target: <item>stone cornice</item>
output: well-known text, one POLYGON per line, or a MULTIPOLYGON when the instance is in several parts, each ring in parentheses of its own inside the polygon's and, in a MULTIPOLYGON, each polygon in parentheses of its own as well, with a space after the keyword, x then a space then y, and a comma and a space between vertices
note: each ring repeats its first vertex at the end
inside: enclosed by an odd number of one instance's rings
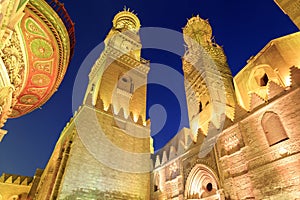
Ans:
POLYGON ((112 58, 114 60, 118 61, 123 64, 144 75, 147 75, 150 69, 149 65, 149 61, 146 60, 140 57, 140 61, 139 61, 132 57, 120 51, 113 47, 109 46, 107 46, 103 52, 102 52, 100 57, 98 58, 93 66, 89 75, 90 82, 92 80, 93 80, 100 70, 104 70, 106 66, 105 66, 107 58, 108 57, 112 58))

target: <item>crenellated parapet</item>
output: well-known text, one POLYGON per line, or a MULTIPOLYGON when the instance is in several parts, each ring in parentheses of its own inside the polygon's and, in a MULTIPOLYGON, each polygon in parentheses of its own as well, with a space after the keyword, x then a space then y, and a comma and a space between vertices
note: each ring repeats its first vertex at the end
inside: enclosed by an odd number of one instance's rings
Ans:
POLYGON ((152 156, 153 164, 154 168, 157 168, 163 166, 167 163, 181 156, 193 145, 194 141, 193 135, 190 129, 186 128, 184 128, 176 134, 165 146, 158 151, 152 156))
POLYGON ((282 91, 290 89, 292 82, 292 76, 291 67, 299 68, 300 64, 299 56, 300 46, 300 33, 297 32, 292 34, 275 39, 269 42, 257 55, 253 56, 248 60, 246 65, 234 78, 235 93, 237 98, 238 104, 242 106, 245 110, 250 111, 255 107, 262 104, 262 101, 268 101, 282 91), (275 52, 278 56, 274 56, 275 52), (260 97, 261 101, 257 96, 260 97))
POLYGON ((235 119, 232 121, 226 118, 223 129, 225 129, 253 114, 256 111, 270 104, 280 98, 286 95, 287 95, 295 90, 299 89, 300 83, 299 85, 300 75, 300 69, 294 66, 289 69, 289 74, 287 78, 285 79, 289 80, 289 85, 288 87, 284 87, 281 85, 271 80, 268 81, 264 89, 265 91, 266 89, 266 95, 263 97, 258 94, 254 92, 250 92, 249 95, 249 104, 246 106, 250 108, 247 110, 242 106, 238 104, 236 106, 234 111, 235 115, 235 119))
POLYGON ((12 174, 3 173, 0 178, 0 183, 12 184, 28 186, 31 186, 33 181, 33 177, 25 176, 23 176, 12 174))
POLYGON ((34 191, 39 181, 39 171, 43 171, 39 169, 38 169, 34 177, 26 176, 19 176, 21 175, 3 173, 0 177, 0 199, 3 200, 9 200, 18 199, 22 200, 33 199, 34 195, 34 191))
MULTIPOLYGON (((150 119, 146 120, 144 120, 142 115, 137 115, 133 112, 131 110, 128 114, 124 111, 129 109, 127 108, 121 107, 117 107, 112 104, 104 104, 104 102, 102 99, 98 98, 96 103, 97 104, 93 105, 92 100, 92 94, 91 94, 87 97, 85 105, 90 106, 90 107, 95 109, 95 112, 101 112, 106 114, 113 115, 114 118, 117 119, 123 120, 128 122, 133 123, 137 125, 146 127, 150 128, 150 119)), ((75 117, 79 111, 78 110, 75 115, 72 117, 75 117)), ((82 108, 80 106, 79 110, 82 108)))
POLYGON ((263 97, 258 94, 254 92, 249 93, 250 98, 249 111, 250 113, 257 109, 259 107, 265 106, 266 105, 278 98, 286 94, 292 90, 299 87, 300 69, 294 66, 289 69, 290 73, 288 77, 285 78, 289 80, 289 86, 285 87, 271 80, 268 81, 265 87, 266 92, 267 91, 265 96, 263 97))

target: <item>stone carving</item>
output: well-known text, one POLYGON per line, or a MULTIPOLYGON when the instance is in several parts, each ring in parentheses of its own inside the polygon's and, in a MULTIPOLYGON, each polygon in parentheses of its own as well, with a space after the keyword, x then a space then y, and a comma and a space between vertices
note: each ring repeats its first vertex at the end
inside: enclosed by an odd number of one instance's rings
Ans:
POLYGON ((17 6, 14 4, 18 3, 18 1, 12 0, 1 0, 0 3, 0 49, 4 49, 3 48, 8 40, 12 32, 11 28, 9 27, 13 27, 18 20, 14 20, 16 21, 12 23, 12 18, 15 17, 16 12, 15 14, 14 6, 17 6))
POLYGON ((232 135, 231 135, 226 138, 225 138, 224 142, 224 146, 227 151, 230 151, 231 150, 238 145, 240 141, 239 141, 238 137, 234 134, 232 135))
POLYGON ((13 89, 13 88, 8 86, 6 87, 2 87, 0 90, 0 127, 4 126, 4 124, 7 120, 8 117, 11 112, 12 95, 13 89))
POLYGON ((2 53, 1 54, 2 59, 5 65, 9 75, 10 81, 15 88, 13 95, 15 98, 20 92, 20 90, 23 82, 24 76, 24 71, 25 67, 23 55, 21 48, 21 45, 16 32, 14 32, 12 36, 5 46, 2 53))

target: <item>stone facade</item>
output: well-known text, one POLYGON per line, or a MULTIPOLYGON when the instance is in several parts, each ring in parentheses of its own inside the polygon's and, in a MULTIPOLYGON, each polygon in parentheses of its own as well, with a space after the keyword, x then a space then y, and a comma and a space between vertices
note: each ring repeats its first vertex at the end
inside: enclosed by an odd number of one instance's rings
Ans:
POLYGON ((167 199, 180 200, 188 199, 219 200, 244 200, 249 199, 282 200, 300 200, 300 137, 299 133, 300 89, 300 68, 299 58, 300 36, 299 32, 275 39, 269 43, 255 56, 248 60, 247 64, 233 79, 223 49, 211 39, 212 30, 208 22, 197 16, 190 19, 183 30, 185 40, 187 47, 183 60, 183 70, 186 80, 185 85, 190 128, 183 128, 160 150, 153 153, 150 131, 150 121, 146 119, 147 75, 150 63, 141 58, 141 44, 138 32, 141 24, 135 14, 126 10, 117 14, 113 21, 113 26, 105 40, 105 48, 95 63, 89 75, 89 83, 83 104, 64 128, 44 171, 39 171, 34 178, 3 175, 0 179, 0 199, 13 198, 22 199, 24 194, 26 198, 39 200, 58 199, 65 200, 86 199, 143 199, 163 200, 167 199), (12 196, 11 191, 17 191, 17 196, 12 196))
POLYGON ((40 177, 44 170, 38 169, 34 177, 20 176, 19 175, 7 174, 3 173, 1 177, 0 178, 0 199, 3 200, 26 200, 31 199, 34 197, 35 191, 39 182, 40 177))
POLYGON ((124 11, 116 15, 113 22, 113 26, 105 41, 105 48, 93 67, 89 76, 90 80, 83 104, 63 131, 52 156, 46 168, 36 192, 35 199, 118 199, 150 199, 150 174, 151 162, 150 157, 151 149, 150 124, 145 120, 146 106, 146 92, 147 74, 149 70, 148 64, 140 56, 141 47, 138 32, 140 24, 138 19, 132 12, 124 11), (127 24, 128 19, 133 24, 127 24))
MULTIPOLYGON (((205 46, 210 42, 197 41, 206 51, 197 50, 198 56, 191 56, 191 52, 187 51, 188 56, 193 57, 193 64, 184 60, 183 67, 186 77, 192 85, 186 84, 188 108, 190 123, 190 128, 184 128, 169 142, 152 157, 154 164, 154 169, 151 175, 151 199, 207 199, 211 200, 222 199, 279 199, 300 199, 299 140, 299 126, 298 119, 300 90, 299 85, 299 56, 298 52, 300 37, 299 33, 295 33, 273 40, 255 56, 250 59, 245 67, 234 77, 233 81, 235 90, 231 89, 230 83, 229 68, 221 70, 213 76, 227 74, 227 79, 214 77, 218 80, 223 80, 225 96, 224 106, 229 106, 234 109, 229 109, 233 115, 228 114, 228 109, 223 109, 222 128, 218 133, 213 117, 214 111, 203 106, 199 101, 216 102, 216 92, 205 92, 219 89, 215 88, 209 91, 209 87, 214 87, 213 81, 205 80, 214 66, 208 65, 206 59, 213 58, 215 52, 205 46), (217 142, 208 153, 203 150, 213 142, 217 142), (199 123, 195 125, 193 119, 199 114, 199 123), (201 66, 197 72, 197 65, 201 66)), ((192 23, 192 30, 199 34, 205 39, 205 34, 212 32, 204 20, 193 17, 187 24, 184 30, 189 28, 192 23), (202 31, 197 31, 197 22, 202 31)), ((216 62, 217 67, 225 58, 220 56, 221 61, 216 62)), ((195 52, 195 44, 192 47, 195 52)), ((227 65, 223 62, 223 66, 227 65)))

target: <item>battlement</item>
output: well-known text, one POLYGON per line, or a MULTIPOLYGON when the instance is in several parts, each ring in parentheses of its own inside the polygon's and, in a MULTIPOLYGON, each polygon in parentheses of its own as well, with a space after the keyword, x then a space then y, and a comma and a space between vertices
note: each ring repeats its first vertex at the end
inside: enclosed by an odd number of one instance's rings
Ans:
MULTIPOLYGON (((290 68, 290 79, 291 85, 285 88, 271 81, 266 85, 268 92, 267 99, 261 98, 258 94, 254 93, 249 94, 251 99, 251 109, 248 111, 244 109, 244 108, 237 104, 234 110, 235 117, 233 121, 227 117, 225 119, 223 128, 224 130, 243 119, 252 114, 257 110, 266 105, 270 103, 292 91, 300 86, 300 69, 294 66, 290 68)), ((201 143, 205 137, 200 128, 198 131, 198 135, 192 135, 191 129, 185 128, 179 132, 161 149, 155 153, 152 157, 153 163, 154 168, 160 167, 171 160, 182 155, 185 151, 193 146, 201 143)), ((209 122, 207 129, 212 129, 213 124, 209 122)))
POLYGON ((33 181, 33 177, 28 176, 24 176, 12 174, 3 173, 0 178, 0 183, 13 184, 20 185, 31 186, 33 181))
POLYGON ((99 111, 104 112, 108 114, 113 114, 115 118, 122 119, 128 121, 129 121, 138 125, 146 127, 150 127, 150 119, 146 120, 143 119, 142 115, 138 115, 132 112, 129 112, 129 114, 126 114, 125 110, 126 111, 129 109, 127 108, 122 108, 124 107, 118 108, 116 107, 112 104, 104 105, 104 103, 102 99, 98 97, 97 101, 95 105, 92 104, 92 94, 89 94, 87 97, 85 104, 94 108, 95 108, 99 111))
POLYGON ((290 83, 290 85, 285 87, 273 81, 272 80, 267 83, 264 89, 267 91, 266 95, 264 96, 257 92, 252 92, 248 93, 250 100, 248 107, 251 108, 247 111, 251 112, 264 105, 267 104, 272 101, 283 95, 285 95, 288 91, 299 87, 300 73, 300 69, 294 66, 289 69, 290 72, 288 77, 287 78, 290 83))
POLYGON ((292 67, 299 68, 300 64, 299 56, 300 44, 300 33, 296 32, 270 41, 257 55, 251 57, 244 68, 234 77, 234 84, 237 101, 242 107, 248 111, 252 110, 256 107, 268 101, 280 93, 293 87, 295 87, 296 79, 292 80, 294 71, 292 72, 292 67), (275 54, 279 56, 274 56, 275 54))
POLYGON ((162 166, 171 160, 183 154, 194 142, 194 137, 190 129, 188 128, 183 128, 161 149, 156 152, 155 153, 152 157, 153 164, 154 168, 158 168, 158 167, 162 166))

